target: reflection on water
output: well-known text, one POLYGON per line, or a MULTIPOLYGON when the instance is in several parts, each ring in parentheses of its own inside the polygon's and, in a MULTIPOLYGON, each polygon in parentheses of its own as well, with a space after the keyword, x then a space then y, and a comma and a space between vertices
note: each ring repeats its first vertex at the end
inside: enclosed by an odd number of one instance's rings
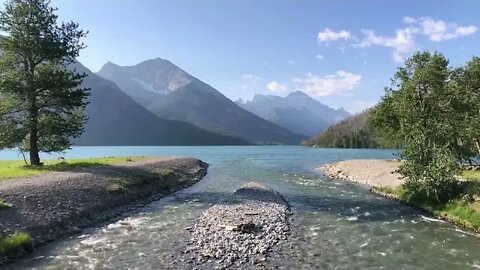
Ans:
POLYGON ((175 256, 190 239, 185 228, 192 225, 200 213, 248 181, 262 182, 282 193, 291 204, 294 215, 293 225, 295 229, 289 241, 278 247, 268 262, 269 268, 290 269, 469 269, 480 268, 480 240, 478 236, 461 231, 450 225, 436 221, 400 204, 371 195, 366 187, 342 182, 329 181, 311 170, 315 165, 343 159, 362 158, 392 158, 391 151, 361 150, 315 149, 295 147, 142 147, 121 148, 76 148, 70 155, 78 158, 88 152, 102 155, 170 155, 198 157, 212 164, 206 178, 192 187, 160 200, 124 217, 118 221, 100 228, 87 230, 83 234, 45 246, 27 259, 9 267, 23 269, 172 269, 175 256))

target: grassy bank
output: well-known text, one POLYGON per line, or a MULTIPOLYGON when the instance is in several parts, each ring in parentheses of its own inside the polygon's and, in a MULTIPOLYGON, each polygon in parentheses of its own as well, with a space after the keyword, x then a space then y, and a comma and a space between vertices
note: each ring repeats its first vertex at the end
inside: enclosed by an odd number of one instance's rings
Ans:
POLYGON ((137 161, 149 159, 145 157, 107 157, 105 158, 72 159, 69 159, 64 161, 54 160, 45 160, 43 166, 27 166, 23 160, 7 161, 0 161, 0 181, 3 180, 37 175, 50 172, 70 170, 77 168, 84 168, 117 164, 137 161))
POLYGON ((477 171, 467 170, 463 172, 463 177, 467 179, 475 181, 479 181, 480 183, 480 171, 477 171))
POLYGON ((372 188, 372 192, 391 198, 401 201, 425 211, 433 215, 461 226, 480 233, 480 171, 465 171, 463 175, 467 180, 462 182, 463 195, 459 198, 452 199, 445 203, 440 203, 434 198, 430 197, 425 194, 411 194, 401 187, 393 188, 376 187, 372 188))
POLYGON ((19 257, 31 251, 32 247, 32 243, 33 243, 31 238, 28 234, 24 233, 17 233, 12 235, 4 237, 0 237, 0 257, 19 257))

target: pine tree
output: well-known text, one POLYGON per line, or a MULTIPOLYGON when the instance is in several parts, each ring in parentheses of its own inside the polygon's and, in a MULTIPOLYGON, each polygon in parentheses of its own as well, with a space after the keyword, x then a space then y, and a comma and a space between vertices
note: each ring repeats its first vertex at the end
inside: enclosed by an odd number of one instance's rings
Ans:
POLYGON ((30 165, 41 165, 39 152, 60 152, 70 147, 72 138, 78 137, 83 131, 83 126, 86 120, 83 111, 87 103, 88 89, 81 88, 81 84, 86 75, 72 71, 69 67, 79 55, 80 50, 85 47, 81 40, 86 34, 75 22, 57 23, 56 8, 51 8, 49 0, 11 0, 5 4, 4 10, 0 12, 0 30, 7 35, 0 38, 0 49, 2 53, 0 60, 0 148, 8 148, 19 147, 30 152, 30 165))

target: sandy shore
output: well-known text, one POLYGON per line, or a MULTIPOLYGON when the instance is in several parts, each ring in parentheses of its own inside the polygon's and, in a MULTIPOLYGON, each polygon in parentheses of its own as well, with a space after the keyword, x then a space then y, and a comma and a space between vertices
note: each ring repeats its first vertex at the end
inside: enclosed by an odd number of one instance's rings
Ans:
POLYGON ((377 187, 394 187, 402 185, 404 182, 400 175, 397 171, 399 166, 399 162, 390 160, 375 160, 367 159, 365 160, 350 160, 331 163, 320 167, 315 170, 317 170, 324 173, 331 178, 345 180, 377 187))
MULTIPOLYGON (((207 164, 199 160, 190 158, 163 158, 117 165, 94 167, 61 172, 57 172, 5 181, 0 181, 0 198, 11 204, 10 208, 0 209, 0 237, 6 237, 17 232, 24 232, 29 234, 33 240, 33 246, 37 246, 42 244, 80 231, 85 227, 92 226, 106 221, 134 208, 157 199, 163 196, 195 183, 206 174, 207 164)), ((18 253, 0 257, 0 265, 14 257, 23 255, 18 253)))

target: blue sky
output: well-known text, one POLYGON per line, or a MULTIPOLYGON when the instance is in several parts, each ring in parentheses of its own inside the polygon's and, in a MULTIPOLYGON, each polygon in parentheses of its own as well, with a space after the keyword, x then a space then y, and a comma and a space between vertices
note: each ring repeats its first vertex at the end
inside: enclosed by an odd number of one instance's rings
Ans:
POLYGON ((348 1, 218 0, 173 0, 169 1, 149 0, 138 1, 128 0, 53 0, 52 4, 58 7, 61 20, 74 20, 90 32, 85 41, 88 46, 81 54, 80 61, 94 71, 98 71, 105 62, 110 61, 122 65, 132 65, 147 59, 159 57, 168 59, 193 75, 210 84, 231 99, 251 99, 255 93, 285 95, 292 91, 302 90, 326 104, 336 108, 342 106, 352 112, 357 112, 376 103, 401 60, 416 51, 425 49, 441 51, 450 59, 453 66, 460 65, 475 55, 480 55, 480 21, 480 1, 348 1))

